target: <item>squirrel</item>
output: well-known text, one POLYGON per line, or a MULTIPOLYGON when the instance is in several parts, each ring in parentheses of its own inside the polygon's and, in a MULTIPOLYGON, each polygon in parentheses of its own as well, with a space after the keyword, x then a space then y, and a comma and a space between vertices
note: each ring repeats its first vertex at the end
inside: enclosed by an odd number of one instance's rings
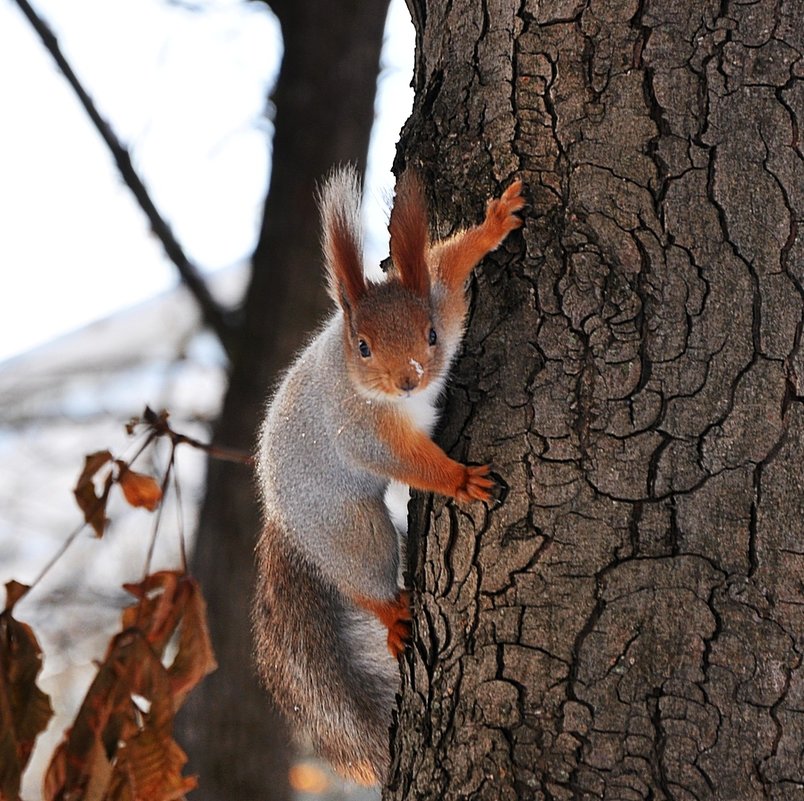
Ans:
POLYGON ((514 181, 499 199, 489 200, 483 223, 431 244, 427 206, 421 181, 409 170, 399 179, 389 222, 391 265, 383 282, 369 283, 363 275, 359 178, 354 167, 341 167, 330 174, 319 194, 323 248, 329 292, 337 307, 333 315, 291 366, 268 403, 260 435, 256 471, 265 523, 257 547, 257 579, 252 618, 258 674, 290 724, 310 736, 315 749, 339 772, 365 785, 383 781, 389 768, 389 729, 399 681, 398 659, 411 636, 410 594, 399 586, 400 536, 384 500, 391 482, 465 501, 489 501, 494 487, 489 465, 469 466, 453 460, 430 439, 449 368, 461 342, 468 305, 465 284, 475 265, 523 223, 515 213, 524 206, 521 181, 514 181))

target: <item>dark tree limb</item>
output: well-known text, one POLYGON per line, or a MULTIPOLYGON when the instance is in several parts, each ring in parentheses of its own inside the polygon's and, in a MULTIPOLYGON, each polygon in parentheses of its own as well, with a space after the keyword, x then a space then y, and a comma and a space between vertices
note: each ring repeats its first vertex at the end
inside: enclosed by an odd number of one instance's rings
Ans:
POLYGON ((27 18, 77 96, 92 122, 111 152, 122 178, 131 191, 147 217, 154 233, 162 243, 166 253, 176 267, 183 282, 198 303, 204 321, 218 336, 225 350, 230 354, 232 338, 235 328, 230 312, 218 303, 211 293, 197 266, 188 259, 167 222, 161 215, 153 203, 145 186, 135 170, 128 151, 117 137, 107 121, 103 118, 61 51, 56 37, 45 21, 41 18, 26 0, 16 0, 17 4, 27 18))

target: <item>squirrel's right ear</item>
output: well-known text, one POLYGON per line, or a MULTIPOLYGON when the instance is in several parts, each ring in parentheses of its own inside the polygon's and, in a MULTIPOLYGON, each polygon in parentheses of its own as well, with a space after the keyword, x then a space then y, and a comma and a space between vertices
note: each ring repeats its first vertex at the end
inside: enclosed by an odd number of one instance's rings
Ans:
POLYGON ((430 280, 426 256, 429 246, 429 232, 428 211, 424 189, 420 178, 413 170, 407 169, 397 181, 396 195, 390 217, 389 224, 391 258, 400 278, 402 284, 415 294, 425 298, 429 298, 430 288, 430 280))
POLYGON ((322 243, 327 273, 329 293, 349 318, 352 309, 366 293, 366 283, 363 272, 362 253, 362 235, 360 223, 361 192, 358 173, 354 166, 348 165, 334 169, 327 177, 319 192, 319 204, 322 222, 322 243))

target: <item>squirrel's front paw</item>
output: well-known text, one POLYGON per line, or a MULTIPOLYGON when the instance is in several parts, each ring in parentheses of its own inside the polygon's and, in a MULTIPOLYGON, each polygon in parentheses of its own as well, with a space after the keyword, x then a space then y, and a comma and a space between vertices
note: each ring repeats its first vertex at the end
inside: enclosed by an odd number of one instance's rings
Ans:
POLYGON ((496 227, 501 239, 511 231, 522 226, 523 220, 514 213, 524 207, 526 202, 521 193, 523 186, 522 181, 517 179, 506 189, 499 199, 493 199, 488 202, 486 213, 486 221, 496 227))
POLYGON ((488 502, 492 499, 492 491, 496 485, 492 478, 488 477, 492 465, 469 466, 463 464, 463 477, 461 485, 456 489, 455 496, 457 500, 465 502, 476 500, 488 502))

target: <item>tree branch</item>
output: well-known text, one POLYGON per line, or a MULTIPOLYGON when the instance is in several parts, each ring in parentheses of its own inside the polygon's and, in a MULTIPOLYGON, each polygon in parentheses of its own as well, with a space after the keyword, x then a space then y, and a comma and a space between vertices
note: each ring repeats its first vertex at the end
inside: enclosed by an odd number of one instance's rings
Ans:
POLYGON ((166 253, 176 267, 183 282, 198 303, 204 321, 218 336, 226 352, 230 354, 233 333, 235 329, 230 313, 213 297, 197 266, 188 259, 169 226, 154 205, 145 186, 137 174, 127 150, 101 115, 61 51, 56 37, 47 24, 25 0, 15 0, 27 18, 77 96, 92 122, 111 152, 123 180, 130 189, 147 217, 154 233, 162 243, 166 253))

